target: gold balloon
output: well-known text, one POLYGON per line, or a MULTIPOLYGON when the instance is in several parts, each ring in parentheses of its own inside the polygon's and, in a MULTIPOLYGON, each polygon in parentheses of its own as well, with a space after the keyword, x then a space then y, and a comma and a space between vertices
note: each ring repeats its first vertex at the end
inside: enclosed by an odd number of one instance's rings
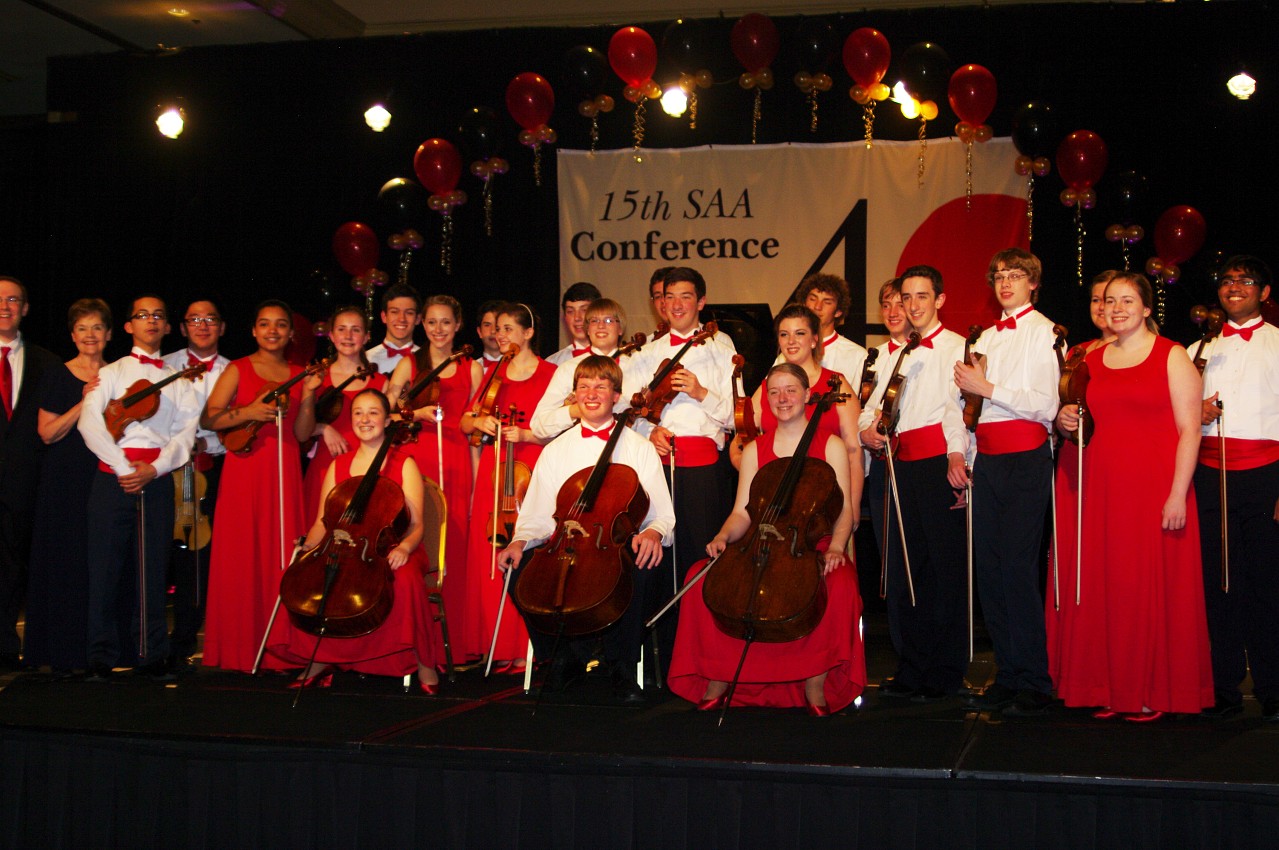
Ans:
POLYGON ((980 143, 984 143, 990 140, 993 136, 993 130, 989 125, 983 124, 974 128, 974 137, 976 142, 980 143))
POLYGON ((767 90, 771 89, 774 84, 774 76, 772 70, 768 68, 763 68, 755 74, 756 83, 760 89, 767 90))
POLYGON ((939 110, 937 104, 930 100, 920 103, 920 116, 926 121, 935 120, 939 114, 939 110))
POLYGON ((755 76, 748 72, 744 72, 740 76, 738 80, 740 87, 747 90, 753 89, 756 84, 756 80, 755 76))

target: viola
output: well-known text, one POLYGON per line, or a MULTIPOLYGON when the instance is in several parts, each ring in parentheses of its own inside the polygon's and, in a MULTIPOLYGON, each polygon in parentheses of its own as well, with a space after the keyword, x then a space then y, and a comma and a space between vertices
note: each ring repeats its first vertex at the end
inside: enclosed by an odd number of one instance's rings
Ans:
POLYGON ((861 373, 858 397, 860 406, 865 407, 875 386, 876 374, 874 367, 881 350, 877 347, 869 350, 861 373))
POLYGON ((338 385, 327 388, 318 397, 315 408, 316 422, 322 424, 332 424, 341 414, 344 401, 343 392, 350 384, 358 380, 377 374, 377 368, 371 364, 362 364, 355 372, 344 380, 338 385))
POLYGON ((663 360, 654 376, 645 389, 635 394, 631 402, 632 406, 638 410, 640 415, 648 419, 654 424, 659 424, 662 413, 667 405, 674 399, 677 394, 672 385, 672 377, 680 361, 692 347, 703 344, 712 338, 718 329, 716 321, 708 321, 701 330, 694 334, 676 353, 673 357, 663 360))
POLYGON ((1059 386, 1059 400, 1061 405, 1077 405, 1080 417, 1078 427, 1066 437, 1081 449, 1092 439, 1094 424, 1086 406, 1086 392, 1090 377, 1086 361, 1087 347, 1081 345, 1067 357, 1062 354, 1068 330, 1059 324, 1053 327, 1056 338, 1055 349, 1058 357, 1060 373, 1059 386))
POLYGON ((423 376, 401 392, 395 403, 405 419, 412 419, 412 410, 436 404, 439 398, 439 376, 451 364, 472 354, 473 348, 468 344, 461 347, 458 351, 451 354, 428 372, 425 367, 429 364, 429 349, 423 349, 416 353, 415 365, 418 372, 426 372, 423 376))
MULTIPOLYGON (((512 539, 515 525, 531 478, 531 471, 527 465, 514 459, 514 441, 505 441, 503 459, 495 473, 501 483, 498 492, 498 505, 496 514, 491 512, 487 532, 488 539, 495 547, 505 548, 512 539)), ((508 414, 503 421, 503 425, 520 423, 524 416, 512 405, 508 414)))
POLYGON ((1206 344, 1220 334, 1226 319, 1224 312, 1217 308, 1207 308, 1201 305, 1197 305, 1190 310, 1190 319, 1202 328, 1202 333, 1193 358, 1193 362, 1201 377, 1206 366, 1206 360, 1203 356, 1203 351, 1206 344))
POLYGON ((878 433, 890 438, 896 431, 900 415, 899 404, 906 377, 900 371, 904 358, 921 344, 920 333, 912 331, 895 362, 881 398, 881 411, 877 429, 878 433))
MULTIPOLYGON (((509 343, 502 351, 501 357, 489 371, 484 383, 477 394, 471 412, 473 417, 484 417, 493 415, 497 401, 497 397, 510 362, 520 352, 520 347, 514 343, 509 343)), ((475 448, 492 442, 494 438, 476 429, 469 437, 469 444, 475 448)))
POLYGON ((754 414, 752 399, 745 392, 743 381, 743 372, 746 361, 744 356, 736 353, 732 359, 734 370, 732 374, 732 382, 734 409, 734 421, 736 432, 741 441, 743 447, 757 438, 759 433, 754 414))
POLYGON ((615 359, 632 354, 642 349, 643 345, 648 341, 646 335, 641 332, 636 332, 630 341, 624 344, 618 348, 614 355, 615 359))
POLYGON ((211 540, 211 531, 208 515, 198 510, 198 505, 204 500, 207 490, 207 479, 195 466, 194 461, 188 461, 185 465, 173 471, 175 506, 175 516, 174 539, 180 548, 188 550, 197 550, 205 548, 211 540))
POLYGON ((332 488, 325 501, 323 520, 327 532, 319 545, 297 556, 284 573, 280 587, 281 600, 294 626, 310 635, 356 637, 371 633, 385 621, 393 606, 393 571, 386 558, 408 530, 410 518, 401 488, 379 473, 399 429, 413 426, 400 422, 389 423, 384 440, 365 475, 351 477, 332 488))
MULTIPOLYGON (((984 398, 976 393, 960 392, 964 403, 963 418, 965 424, 969 431, 975 431, 981 414, 984 398)), ((974 325, 969 327, 969 334, 965 341, 963 356, 964 365, 971 365, 971 348, 976 345, 982 333, 981 325, 974 325)), ((979 354, 979 358, 984 357, 979 354)))
POLYGON ((163 388, 180 379, 196 380, 202 378, 207 369, 204 363, 196 363, 155 382, 142 378, 130 385, 123 396, 108 402, 103 413, 104 423, 116 442, 120 440, 129 424, 149 419, 158 412, 161 400, 160 395, 163 388))
POLYGON ((632 467, 612 463, 611 457, 620 436, 636 413, 630 409, 615 417, 614 427, 595 465, 572 475, 558 490, 555 513, 556 529, 546 545, 535 550, 512 589, 512 598, 531 626, 542 633, 575 636, 600 631, 620 619, 632 598, 635 561, 629 540, 637 533, 648 510, 649 500, 632 467))
MULTIPOLYGON (((296 375, 281 383, 268 382, 263 385, 262 391, 256 400, 268 403, 274 403, 282 409, 287 409, 289 397, 288 393, 292 386, 311 376, 317 375, 327 369, 331 363, 331 359, 325 358, 305 368, 296 375)), ((227 451, 239 454, 248 454, 252 449, 255 438, 266 422, 254 420, 238 424, 219 432, 220 439, 227 451)))
POLYGON ((824 411, 848 398, 847 394, 839 392, 840 378, 832 376, 806 427, 792 457, 776 459, 759 470, 751 484, 747 508, 751 521, 748 532, 738 541, 728 546, 711 568, 702 586, 703 598, 718 628, 728 636, 747 641, 782 642, 797 640, 811 633, 820 621, 826 607, 826 588, 816 543, 833 529, 843 507, 843 496, 833 468, 823 460, 807 456, 824 411))

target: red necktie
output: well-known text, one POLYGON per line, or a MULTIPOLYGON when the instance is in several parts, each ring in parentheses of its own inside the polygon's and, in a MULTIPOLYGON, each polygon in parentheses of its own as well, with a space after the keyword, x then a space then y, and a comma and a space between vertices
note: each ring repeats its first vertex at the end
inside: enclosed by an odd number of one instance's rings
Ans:
POLYGON ((188 350, 188 366, 203 365, 207 373, 212 370, 214 361, 216 356, 206 361, 199 358, 192 352, 188 350))
POLYGON ((603 440, 607 440, 612 430, 613 426, 611 423, 608 427, 598 430, 593 430, 583 426, 581 432, 583 438, 597 437, 603 440))
POLYGON ((139 354, 135 352, 131 352, 131 356, 135 358, 145 365, 150 365, 159 368, 165 368, 165 364, 162 359, 154 358, 139 354))
POLYGON ((1223 337, 1239 336, 1245 342, 1250 341, 1255 330, 1260 327, 1261 322, 1252 326, 1237 328, 1229 324, 1224 325, 1222 331, 1223 337))
POLYGON ((413 353, 412 345, 408 347, 399 349, 388 346, 385 346, 385 348, 387 355, 392 357, 401 356, 407 356, 413 353))
POLYGON ((571 356, 576 357, 585 354, 589 353, 591 349, 587 346, 582 348, 572 348, 571 352, 571 356))
POLYGON ((11 420, 13 407, 12 390, 13 378, 11 364, 9 358, 11 346, 2 346, 0 350, 0 396, 3 400, 3 406, 6 418, 11 420))

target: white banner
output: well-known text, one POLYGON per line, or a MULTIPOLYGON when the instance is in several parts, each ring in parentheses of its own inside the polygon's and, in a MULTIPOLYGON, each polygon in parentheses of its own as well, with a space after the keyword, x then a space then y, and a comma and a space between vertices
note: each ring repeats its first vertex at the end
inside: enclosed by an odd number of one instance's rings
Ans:
POLYGON ((876 141, 870 150, 864 144, 731 146, 642 151, 642 162, 629 150, 597 152, 558 150, 561 291, 578 280, 591 281, 628 311, 628 332, 652 328, 647 286, 652 271, 663 266, 690 266, 702 272, 708 283, 708 303, 768 303, 776 313, 806 273, 825 271, 848 279, 854 300, 845 327, 857 341, 877 340, 879 286, 912 264, 927 263, 942 271, 947 299, 942 319, 962 333, 969 324, 991 322, 997 309, 984 279, 990 256, 1001 248, 1026 245, 1026 179, 1014 173, 1015 148, 1007 138, 972 146, 971 208, 966 200, 966 145, 950 139, 929 141, 923 150, 917 142, 876 141))

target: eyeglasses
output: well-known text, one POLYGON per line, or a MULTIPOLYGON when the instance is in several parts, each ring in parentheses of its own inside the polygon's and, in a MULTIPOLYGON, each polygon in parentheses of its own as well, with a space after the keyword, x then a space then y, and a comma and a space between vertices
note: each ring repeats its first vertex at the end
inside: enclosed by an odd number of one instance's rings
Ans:
POLYGON ((2 303, 14 306, 24 303, 25 299, 21 296, 8 296, 4 297, 0 297, 0 303, 2 303))
POLYGON ((587 319, 587 325, 602 325, 607 326, 616 324, 620 324, 620 320, 615 317, 606 316, 604 317, 594 317, 587 319))
POLYGON ((221 322, 220 317, 206 317, 188 317, 184 319, 184 324, 190 327, 198 327, 202 326, 209 327, 221 322))
POLYGON ((1258 285, 1255 279, 1247 277, 1231 278, 1233 277, 1222 277, 1220 278, 1218 283, 1219 287, 1234 285, 1239 285, 1245 287, 1254 287, 1258 285))
POLYGON ((1026 272, 1016 271, 1010 271, 1006 272, 999 272, 991 274, 991 280, 997 283, 1006 281, 1015 283, 1030 276, 1026 272))
POLYGON ((128 318, 133 321, 143 321, 149 319, 159 322, 163 322, 167 320, 167 316, 165 312, 161 311, 149 312, 143 311, 139 311, 128 318))

